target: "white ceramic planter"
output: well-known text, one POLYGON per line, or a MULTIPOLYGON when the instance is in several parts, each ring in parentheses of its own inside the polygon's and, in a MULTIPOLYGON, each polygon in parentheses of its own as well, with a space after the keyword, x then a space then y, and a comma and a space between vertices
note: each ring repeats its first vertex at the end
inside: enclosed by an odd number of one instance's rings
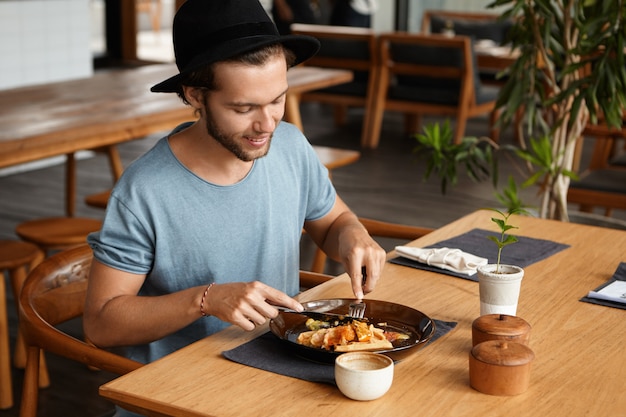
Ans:
POLYGON ((495 272, 496 267, 495 263, 478 267, 477 271, 479 283, 480 305, 480 315, 493 314, 505 314, 515 316, 516 313, 524 270, 520 267, 512 265, 500 265, 500 269, 499 274, 495 272))

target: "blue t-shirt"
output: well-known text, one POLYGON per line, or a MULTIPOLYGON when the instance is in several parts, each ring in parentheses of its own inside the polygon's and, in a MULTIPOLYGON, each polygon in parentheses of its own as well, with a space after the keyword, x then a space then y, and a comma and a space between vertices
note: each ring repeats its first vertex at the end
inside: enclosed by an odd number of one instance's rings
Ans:
MULTIPOLYGON (((191 287, 214 283, 261 281, 292 296, 299 291, 299 244, 304 221, 322 218, 333 208, 336 196, 327 171, 302 133, 292 125, 283 122, 276 128, 268 155, 254 161, 252 169, 244 179, 234 185, 220 186, 201 179, 179 162, 171 150, 167 137, 163 138, 150 150, 127 168, 111 194, 102 229, 87 238, 97 260, 111 267, 131 273, 148 274, 139 294, 146 297, 171 293, 191 287)), ((213 317, 199 319, 180 331, 147 345, 129 347, 126 356, 143 363, 151 362, 229 325, 213 317)), ((185 124, 175 129, 173 133, 189 126, 185 124)))

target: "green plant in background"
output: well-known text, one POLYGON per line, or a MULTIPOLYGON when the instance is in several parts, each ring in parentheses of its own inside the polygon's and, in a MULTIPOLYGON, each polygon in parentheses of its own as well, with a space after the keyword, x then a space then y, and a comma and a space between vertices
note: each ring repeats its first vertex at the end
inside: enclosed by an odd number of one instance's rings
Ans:
MULTIPOLYGON (((501 110, 498 122, 501 129, 506 128, 522 114, 523 122, 516 125, 520 141, 519 146, 499 146, 488 138, 466 138, 459 144, 455 144, 447 122, 442 126, 432 125, 424 128, 424 133, 416 135, 416 152, 427 159, 426 179, 433 173, 441 177, 443 193, 449 185, 456 185, 460 167, 465 167, 468 175, 474 180, 490 179, 497 188, 498 176, 498 163, 495 154, 504 152, 512 160, 524 179, 522 187, 537 185, 539 198, 538 211, 539 217, 568 221, 567 193, 571 179, 575 177, 575 159, 583 132, 588 123, 603 121, 610 127, 621 126, 626 104, 626 67, 624 51, 626 44, 626 0, 495 0, 487 7, 504 9, 501 19, 511 19, 513 23, 507 42, 521 54, 515 63, 500 75, 506 81, 499 94, 496 106, 501 110)), ((509 208, 521 207, 516 185, 510 186, 498 196, 506 201, 509 208)))
POLYGON ((495 195, 497 199, 503 206, 507 208, 509 212, 527 213, 526 207, 519 197, 518 189, 513 176, 509 176, 507 187, 502 190, 502 192, 496 192, 495 195))
POLYGON ((433 173, 441 179, 441 190, 444 195, 449 184, 453 186, 457 184, 459 167, 464 167, 468 176, 475 181, 481 181, 491 177, 495 188, 498 181, 498 160, 494 156, 494 150, 499 149, 499 145, 489 138, 465 137, 461 143, 455 144, 453 140, 454 136, 447 119, 443 124, 430 124, 424 127, 423 133, 415 135, 417 143, 413 151, 420 157, 424 157, 426 163, 425 180, 429 179, 433 173))
POLYGON ((517 229, 519 228, 508 223, 509 218, 513 214, 518 214, 523 212, 523 209, 515 209, 507 211, 506 213, 496 209, 490 208, 485 208, 485 210, 489 210, 497 213, 501 218, 493 217, 490 220, 497 225, 500 231, 500 236, 489 236, 487 237, 497 245, 498 249, 495 273, 500 273, 501 255, 502 251, 505 246, 518 242, 518 237, 506 233, 512 229, 517 229))
MULTIPOLYGON (((527 178, 522 185, 523 188, 533 185, 538 181, 545 178, 545 173, 553 168, 551 154, 550 141, 546 138, 539 140, 531 140, 531 147, 527 150, 508 145, 500 146, 488 137, 467 137, 459 144, 454 144, 454 136, 447 120, 442 124, 430 124, 424 127, 423 133, 414 136, 417 142, 414 151, 419 158, 423 158, 426 164, 424 179, 428 180, 432 174, 439 177, 441 181, 441 191, 445 195, 448 185, 456 185, 461 168, 465 168, 465 174, 474 181, 479 182, 490 178, 496 191, 495 196, 501 204, 509 210, 525 210, 528 206, 520 199, 517 185, 513 177, 509 177, 507 185, 501 192, 497 192, 499 174, 498 169, 499 164, 498 159, 499 155, 504 153, 512 165, 522 174, 524 169, 519 162, 525 162, 533 167, 534 173, 527 178)), ((575 177, 575 173, 569 172, 565 173, 575 177)))
POLYGON ((516 119, 521 109, 527 130, 518 125, 520 137, 541 138, 528 146, 522 141, 518 155, 540 170, 529 174, 528 182, 539 185, 540 201, 539 211, 540 217, 567 220, 567 194, 574 167, 577 146, 587 124, 604 120, 609 127, 621 126, 626 102, 626 69, 623 52, 626 41, 626 3, 622 0, 494 0, 488 7, 506 8, 501 18, 513 20, 513 25, 508 40, 512 47, 520 51, 520 56, 506 72, 506 82, 500 93, 496 106, 503 110, 499 122, 503 128, 516 119), (531 148, 534 156, 524 153, 531 148))

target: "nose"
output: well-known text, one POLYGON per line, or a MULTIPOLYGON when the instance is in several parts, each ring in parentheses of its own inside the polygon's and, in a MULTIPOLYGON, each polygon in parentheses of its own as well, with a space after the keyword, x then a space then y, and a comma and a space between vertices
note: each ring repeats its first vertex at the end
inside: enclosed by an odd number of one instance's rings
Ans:
POLYGON ((279 112, 276 108, 267 106, 269 107, 262 107, 258 113, 257 119, 254 125, 255 130, 259 132, 273 132, 275 129, 278 122, 282 117, 282 112, 279 112))

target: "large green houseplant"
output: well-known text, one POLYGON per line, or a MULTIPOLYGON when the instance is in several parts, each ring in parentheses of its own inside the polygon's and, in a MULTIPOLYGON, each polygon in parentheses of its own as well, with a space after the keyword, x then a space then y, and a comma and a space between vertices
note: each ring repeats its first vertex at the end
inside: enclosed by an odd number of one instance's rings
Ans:
MULTIPOLYGON (((503 10, 502 18, 514 20, 508 42, 522 54, 506 72, 506 82, 500 92, 496 107, 503 109, 498 120, 503 128, 516 121, 516 112, 521 111, 524 123, 518 123, 521 142, 512 152, 531 170, 526 174, 525 186, 533 184, 539 186, 540 201, 537 205, 540 217, 567 220, 567 192, 573 173, 577 145, 588 123, 596 123, 600 120, 612 127, 621 126, 626 102, 626 68, 624 58, 626 42, 626 0, 496 0, 487 7, 503 10)), ((455 165, 464 164, 471 176, 487 175, 497 179, 497 167, 493 162, 491 148, 498 149, 498 145, 485 138, 466 138, 463 144, 446 144, 445 129, 430 126, 423 135, 418 135, 419 149, 429 151, 429 174, 435 172, 442 176, 442 186, 457 179, 455 165)))

